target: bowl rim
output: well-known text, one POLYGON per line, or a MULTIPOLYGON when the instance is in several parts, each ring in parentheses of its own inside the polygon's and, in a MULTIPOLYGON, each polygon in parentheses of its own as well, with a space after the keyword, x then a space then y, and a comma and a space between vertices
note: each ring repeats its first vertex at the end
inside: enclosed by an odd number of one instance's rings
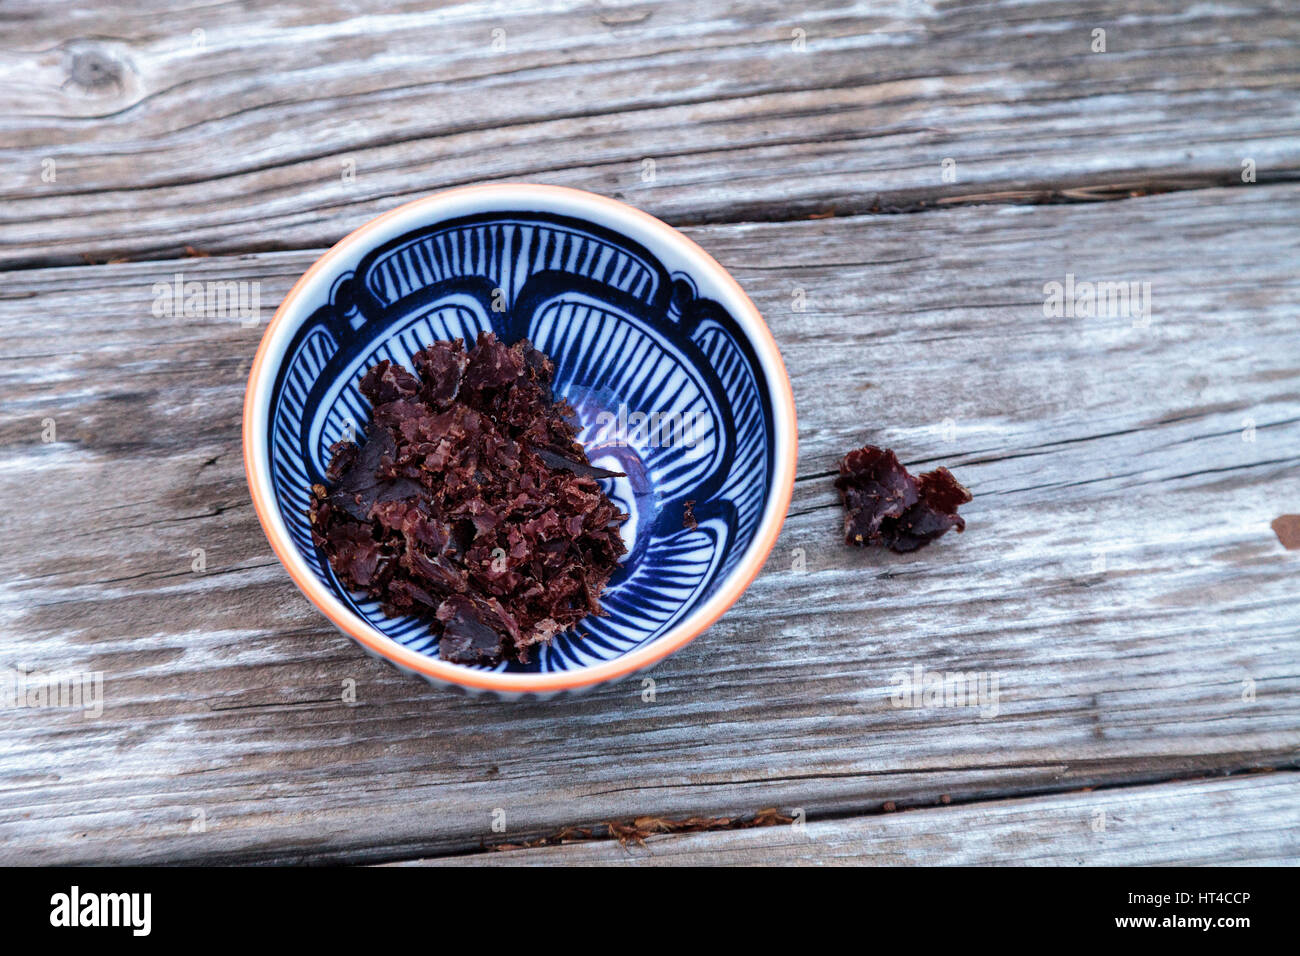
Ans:
MULTIPOLYGON (((698 637, 728 610, 758 575, 777 540, 792 497, 797 459, 797 429, 792 387, 776 342, 759 311, 731 274, 693 240, 660 219, 621 201, 570 187, 522 183, 501 183, 457 187, 435 192, 397 206, 357 227, 320 256, 291 287, 264 331, 250 368, 243 406, 242 438, 245 473, 257 518, 275 554, 301 592, 341 631, 375 654, 427 678, 472 689, 511 693, 558 693, 616 680, 652 666, 698 637), (439 208, 465 205, 467 201, 482 201, 487 212, 511 203, 541 203, 541 210, 581 216, 583 211, 602 213, 594 221, 607 224, 609 217, 626 219, 663 246, 672 247, 714 278, 729 296, 728 308, 748 335, 768 379, 773 408, 775 469, 773 483, 757 533, 740 561, 712 597, 662 636, 613 660, 568 671, 544 673, 513 673, 475 670, 414 651, 389 637, 347 609, 309 569, 289 537, 272 494, 265 416, 283 348, 270 366, 271 352, 284 327, 283 344, 288 342, 290 315, 303 292, 339 260, 395 220, 430 213, 429 223, 437 223, 439 208)), ((297 324, 310 317, 306 309, 297 324)))

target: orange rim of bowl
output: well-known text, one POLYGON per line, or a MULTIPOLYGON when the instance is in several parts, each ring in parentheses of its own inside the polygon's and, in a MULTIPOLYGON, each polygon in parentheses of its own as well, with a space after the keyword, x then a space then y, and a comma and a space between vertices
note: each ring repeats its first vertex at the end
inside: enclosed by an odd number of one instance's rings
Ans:
POLYGON ((561 692, 615 680, 651 666, 681 648, 710 627, 730 608, 758 575, 778 537, 791 501, 797 461, 797 423, 791 384, 773 335, 756 307, 734 278, 697 243, 661 220, 630 205, 586 191, 556 186, 515 183, 459 187, 440 191, 403 204, 371 220, 351 232, 315 261, 290 289, 264 332, 252 363, 245 393, 242 427, 243 457, 247 482, 258 518, 275 554, 299 589, 334 625, 369 650, 398 665, 432 679, 475 689, 524 694, 561 692), (269 516, 278 513, 269 480, 269 455, 264 470, 255 465, 255 440, 255 397, 276 331, 287 317, 299 293, 313 279, 385 223, 423 206, 479 195, 501 194, 516 191, 604 208, 616 215, 629 216, 670 244, 676 244, 701 261, 732 294, 741 307, 756 350, 769 354, 772 401, 783 408, 788 424, 789 454, 783 454, 779 415, 774 416, 776 474, 758 538, 750 544, 747 555, 716 595, 666 634, 611 661, 568 672, 525 674, 473 670, 414 651, 383 634, 347 609, 308 568, 290 541, 282 539, 269 516))

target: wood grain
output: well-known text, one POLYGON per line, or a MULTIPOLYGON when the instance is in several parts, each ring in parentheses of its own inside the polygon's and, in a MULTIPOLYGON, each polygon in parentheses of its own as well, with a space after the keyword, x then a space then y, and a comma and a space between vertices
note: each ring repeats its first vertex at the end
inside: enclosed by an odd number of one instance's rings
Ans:
MULTIPOLYGON (((503 810, 511 841, 608 819, 751 813, 764 806, 801 807, 814 819, 933 804, 945 793, 957 802, 1300 763, 1300 656, 1294 588, 1297 554, 1282 547, 1269 522, 1300 507, 1300 348, 1294 314, 1300 185, 1258 184, 1084 205, 955 207, 931 213, 704 226, 687 230, 737 275, 769 320, 789 366, 800 414, 801 464, 791 517, 761 577, 715 628, 655 670, 653 703, 640 682, 601 688, 582 699, 513 705, 454 697, 397 675, 327 628, 273 560, 249 506, 240 467, 239 420, 244 375, 260 331, 232 319, 166 320, 151 314, 152 284, 173 277, 260 281, 265 318, 316 251, 0 272, 0 492, 6 500, 0 567, 0 667, 104 672, 105 710, 98 720, 55 707, 0 710, 0 859, 5 862, 385 860, 472 850, 498 841, 493 811, 503 810), (944 462, 974 491, 968 530, 910 558, 853 550, 837 543, 838 510, 828 476, 839 453, 868 439, 895 447, 910 465, 944 462), (1152 282, 1153 319, 1045 317, 1043 285, 1067 277, 1152 282), (997 716, 968 707, 895 707, 894 679, 915 668, 999 676, 997 716), (193 548, 205 549, 206 570, 193 572, 193 548), (345 681, 356 681, 357 704, 342 701, 345 681)), ((1256 845, 1244 835, 1204 855, 1234 860, 1256 845)))
POLYGON ((990 802, 755 829, 650 836, 640 845, 615 840, 412 861, 398 865, 470 866, 567 865, 571 866, 864 865, 1186 866, 1288 864, 1300 857, 1300 774, 1280 773, 1224 780, 1191 782, 990 802))
POLYGON ((1300 23, 1283 0, 1173 8, 1161 1, 1009 4, 811 2, 460 3, 430 7, 425 0, 370 5, 332 0, 243 6, 149 2, 93 5, 7 0, 0 24, 0 265, 25 266, 181 255, 187 245, 216 252, 319 247, 403 200, 456 184, 518 179, 576 186, 626 199, 678 225, 929 208, 952 202, 1087 201, 1143 191, 1241 183, 1243 161, 1253 161, 1260 183, 1294 179, 1300 171, 1300 23), (1096 29, 1106 30, 1106 52, 1092 52, 1096 29))

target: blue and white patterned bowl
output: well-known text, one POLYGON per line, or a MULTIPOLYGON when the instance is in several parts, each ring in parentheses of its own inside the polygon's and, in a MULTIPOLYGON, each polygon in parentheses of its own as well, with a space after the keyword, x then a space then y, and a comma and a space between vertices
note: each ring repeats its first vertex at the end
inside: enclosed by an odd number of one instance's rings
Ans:
POLYGON ((244 409, 244 456, 254 506, 276 553, 302 591, 330 620, 369 651, 431 681, 507 695, 571 692, 644 669, 700 634, 734 602, 757 573, 778 535, 792 492, 796 457, 796 423, 790 384, 769 329, 736 282, 698 246, 668 225, 625 204, 580 191, 531 184, 459 188, 417 200, 375 219, 343 239, 310 268, 288 294, 267 329, 253 363, 244 409), (361 373, 382 358, 410 365, 411 354, 431 342, 460 336, 468 341, 485 329, 509 343, 526 336, 556 363, 554 390, 575 408, 592 463, 628 475, 604 481, 608 493, 632 516, 623 529, 629 551, 602 598, 603 616, 588 617, 574 632, 558 636, 528 664, 473 668, 442 661, 427 623, 384 615, 375 602, 342 586, 311 540, 307 515, 309 485, 322 480, 330 444, 364 426, 369 409, 356 388, 361 373), (685 501, 693 499, 698 528, 684 527, 685 501))

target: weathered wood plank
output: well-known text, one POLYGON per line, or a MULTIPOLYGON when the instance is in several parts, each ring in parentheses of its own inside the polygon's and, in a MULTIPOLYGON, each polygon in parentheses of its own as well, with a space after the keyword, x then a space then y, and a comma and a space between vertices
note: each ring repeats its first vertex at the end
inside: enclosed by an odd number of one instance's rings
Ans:
POLYGON ((611 840, 414 861, 396 865, 472 866, 493 865, 695 866, 706 865, 948 865, 1115 866, 1300 865, 1300 774, 1279 773, 1214 781, 1185 782, 1093 792, 1082 792, 755 829, 649 836, 642 846, 611 840))
POLYGON ((180 255, 186 244, 222 252, 318 247, 399 201, 450 185, 503 180, 543 181, 621 196, 674 223, 733 221, 924 206, 994 194, 1009 199, 1125 194, 1131 188, 1239 183, 1243 161, 1253 160, 1260 181, 1294 178, 1300 170, 1300 22, 1281 0, 1174 10, 1158 0, 980 5, 920 2, 716 3, 461 3, 426 9, 427 3, 298 2, 240 8, 145 3, 80 5, 10 0, 0 25, 0 266, 180 255), (1106 53, 1092 53, 1094 29, 1106 29, 1106 53), (945 159, 955 160, 954 181, 944 180, 945 159))
POLYGON ((580 700, 516 705, 457 698, 396 675, 326 628, 274 563, 245 498, 237 433, 244 372, 259 333, 230 319, 164 320, 151 315, 152 285, 182 267, 189 278, 258 280, 268 313, 314 254, 294 253, 0 273, 0 494, 8 502, 0 560, 0 666, 104 672, 105 712, 96 720, 55 708, 0 711, 0 860, 14 861, 388 859, 470 849, 494 841, 493 810, 504 809, 511 841, 610 818, 748 813, 765 806, 802 807, 814 816, 995 796, 1256 766, 1294 766, 1300 739, 1300 656, 1294 588, 1297 554, 1281 547, 1268 522, 1300 507, 1300 348, 1294 314, 1300 185, 1258 185, 1087 205, 957 208, 931 214, 696 228, 689 232, 733 269, 768 318, 789 365, 800 413, 802 456, 793 513, 764 573, 717 627, 654 671, 655 701, 637 683, 600 689, 580 700), (967 531, 910 558, 855 551, 836 543, 838 516, 828 474, 838 453, 868 439, 894 446, 909 463, 943 461, 975 491, 967 531), (1151 327, 1120 318, 1045 318, 1042 285, 1067 276, 1152 282, 1151 327), (915 668, 999 676, 996 718, 971 707, 895 707, 893 678, 915 668), (192 572, 192 548, 206 550, 206 572, 192 572), (357 705, 340 700, 346 680, 357 681, 357 705), (42 442, 44 420, 56 422, 55 442, 42 442))

